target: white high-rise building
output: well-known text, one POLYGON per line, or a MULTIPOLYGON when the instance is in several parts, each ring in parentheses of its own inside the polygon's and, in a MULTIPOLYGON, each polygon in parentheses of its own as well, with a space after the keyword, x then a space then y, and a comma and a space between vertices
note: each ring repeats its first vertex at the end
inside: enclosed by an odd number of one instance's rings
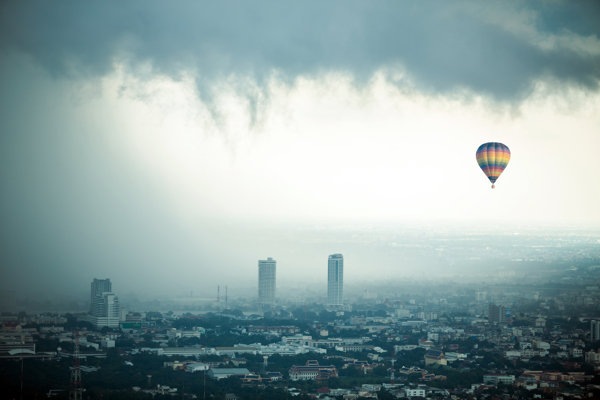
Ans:
POLYGON ((258 287, 258 302, 260 307, 267 305, 271 306, 275 305, 276 283, 276 261, 269 257, 267 260, 259 260, 258 263, 258 287))
POLYGON ((90 314, 87 319, 90 322, 97 328, 101 328, 106 326, 112 328, 119 328, 120 309, 118 297, 112 292, 112 285, 109 279, 96 279, 95 277, 91 284, 91 291, 90 314))
POLYGON ((328 263, 328 306, 342 306, 343 292, 343 258, 342 254, 334 254, 329 256, 328 263))
POLYGON ((94 309, 93 308, 93 304, 97 294, 108 292, 112 292, 112 285, 109 279, 96 279, 95 277, 91 284, 90 310, 94 309))
POLYGON ((101 328, 106 326, 110 328, 118 328, 120 320, 120 307, 118 298, 114 293, 104 292, 96 295, 92 304, 92 313, 88 320, 90 322, 97 328, 101 328))

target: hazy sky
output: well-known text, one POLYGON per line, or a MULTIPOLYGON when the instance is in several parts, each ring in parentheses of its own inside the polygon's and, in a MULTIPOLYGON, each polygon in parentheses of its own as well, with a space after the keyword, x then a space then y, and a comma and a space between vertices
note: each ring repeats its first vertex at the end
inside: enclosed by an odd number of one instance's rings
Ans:
POLYGON ((305 223, 315 221, 425 221, 600 223, 600 88, 600 3, 594 2, 544 1, 439 1, 141 2, 2 2, 0 6, 0 261, 2 288, 62 291, 78 285, 87 289, 92 278, 112 278, 115 290, 221 284, 230 279, 255 281, 257 258, 278 258, 278 277, 298 267, 324 279, 327 255, 340 249, 323 250, 322 265, 303 259, 301 247, 291 251, 252 236, 252 223, 305 223), (502 142, 511 149, 512 159, 493 191, 474 159, 477 146, 488 141, 502 142))

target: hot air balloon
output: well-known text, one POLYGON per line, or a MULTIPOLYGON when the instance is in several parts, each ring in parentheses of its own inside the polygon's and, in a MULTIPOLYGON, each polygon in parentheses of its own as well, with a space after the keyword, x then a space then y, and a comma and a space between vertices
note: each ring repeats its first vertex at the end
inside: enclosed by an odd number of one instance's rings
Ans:
POLYGON ((492 188, 495 188, 495 183, 508 164, 511 154, 509 149, 505 144, 494 142, 490 142, 481 145, 477 150, 476 157, 478 164, 488 178, 492 183, 492 188))

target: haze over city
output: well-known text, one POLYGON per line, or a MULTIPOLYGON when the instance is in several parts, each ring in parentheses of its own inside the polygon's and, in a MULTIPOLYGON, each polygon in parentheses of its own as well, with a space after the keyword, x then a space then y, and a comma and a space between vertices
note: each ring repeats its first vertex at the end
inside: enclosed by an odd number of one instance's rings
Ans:
MULTIPOLYGON (((488 4, 430 2, 398 8, 391 3, 346 6, 342 2, 308 3, 249 5, 131 4, 117 6, 46 4, 30 7, 7 1, 2 14, 0 94, 2 244, 3 288, 16 287, 31 294, 46 291, 49 296, 70 291, 96 277, 110 276, 130 290, 185 289, 246 281, 255 274, 255 260, 271 255, 280 260, 281 278, 298 279, 299 268, 312 276, 322 275, 324 260, 342 246, 313 247, 286 237, 313 227, 341 233, 338 241, 353 229, 374 231, 385 224, 387 234, 421 225, 425 230, 470 223, 503 232, 525 224, 599 226, 600 190, 593 173, 599 170, 599 119, 597 14, 582 5, 532 3, 488 4), (493 191, 474 160, 475 149, 487 140, 507 143, 513 154, 509 165, 493 191), (314 12, 312 25, 303 23, 314 12)), ((360 280, 365 275, 405 276, 414 267, 395 259, 380 265, 366 261, 378 257, 366 249, 356 261, 348 257, 347 266, 360 280)))
MULTIPOLYGON (((109 279, 122 307, 134 312, 213 312, 226 286, 230 300, 245 313, 260 313, 258 260, 276 259, 277 305, 289 314, 300 303, 328 304, 328 256, 343 254, 343 303, 347 306, 362 301, 367 290, 389 297, 489 289, 490 285, 535 285, 560 282, 584 287, 598 285, 595 267, 600 264, 600 156, 600 6, 595 2, 540 1, 486 2, 463 1, 299 2, 27 2, 5 1, 0 8, 0 292, 10 293, 11 312, 87 313, 94 305, 93 279, 109 279), (493 188, 476 160, 477 148, 488 141, 510 147, 510 161, 493 188)), ((486 307, 464 309, 483 317, 486 307)))

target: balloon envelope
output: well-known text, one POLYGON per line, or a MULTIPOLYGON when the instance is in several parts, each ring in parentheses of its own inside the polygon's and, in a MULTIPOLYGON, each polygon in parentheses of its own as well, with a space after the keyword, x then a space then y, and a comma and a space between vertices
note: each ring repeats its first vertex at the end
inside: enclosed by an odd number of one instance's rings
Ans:
POLYGON ((494 184, 506 167, 510 159, 511 154, 509 149, 505 144, 494 142, 490 142, 481 145, 476 152, 476 156, 478 164, 490 181, 494 184))

